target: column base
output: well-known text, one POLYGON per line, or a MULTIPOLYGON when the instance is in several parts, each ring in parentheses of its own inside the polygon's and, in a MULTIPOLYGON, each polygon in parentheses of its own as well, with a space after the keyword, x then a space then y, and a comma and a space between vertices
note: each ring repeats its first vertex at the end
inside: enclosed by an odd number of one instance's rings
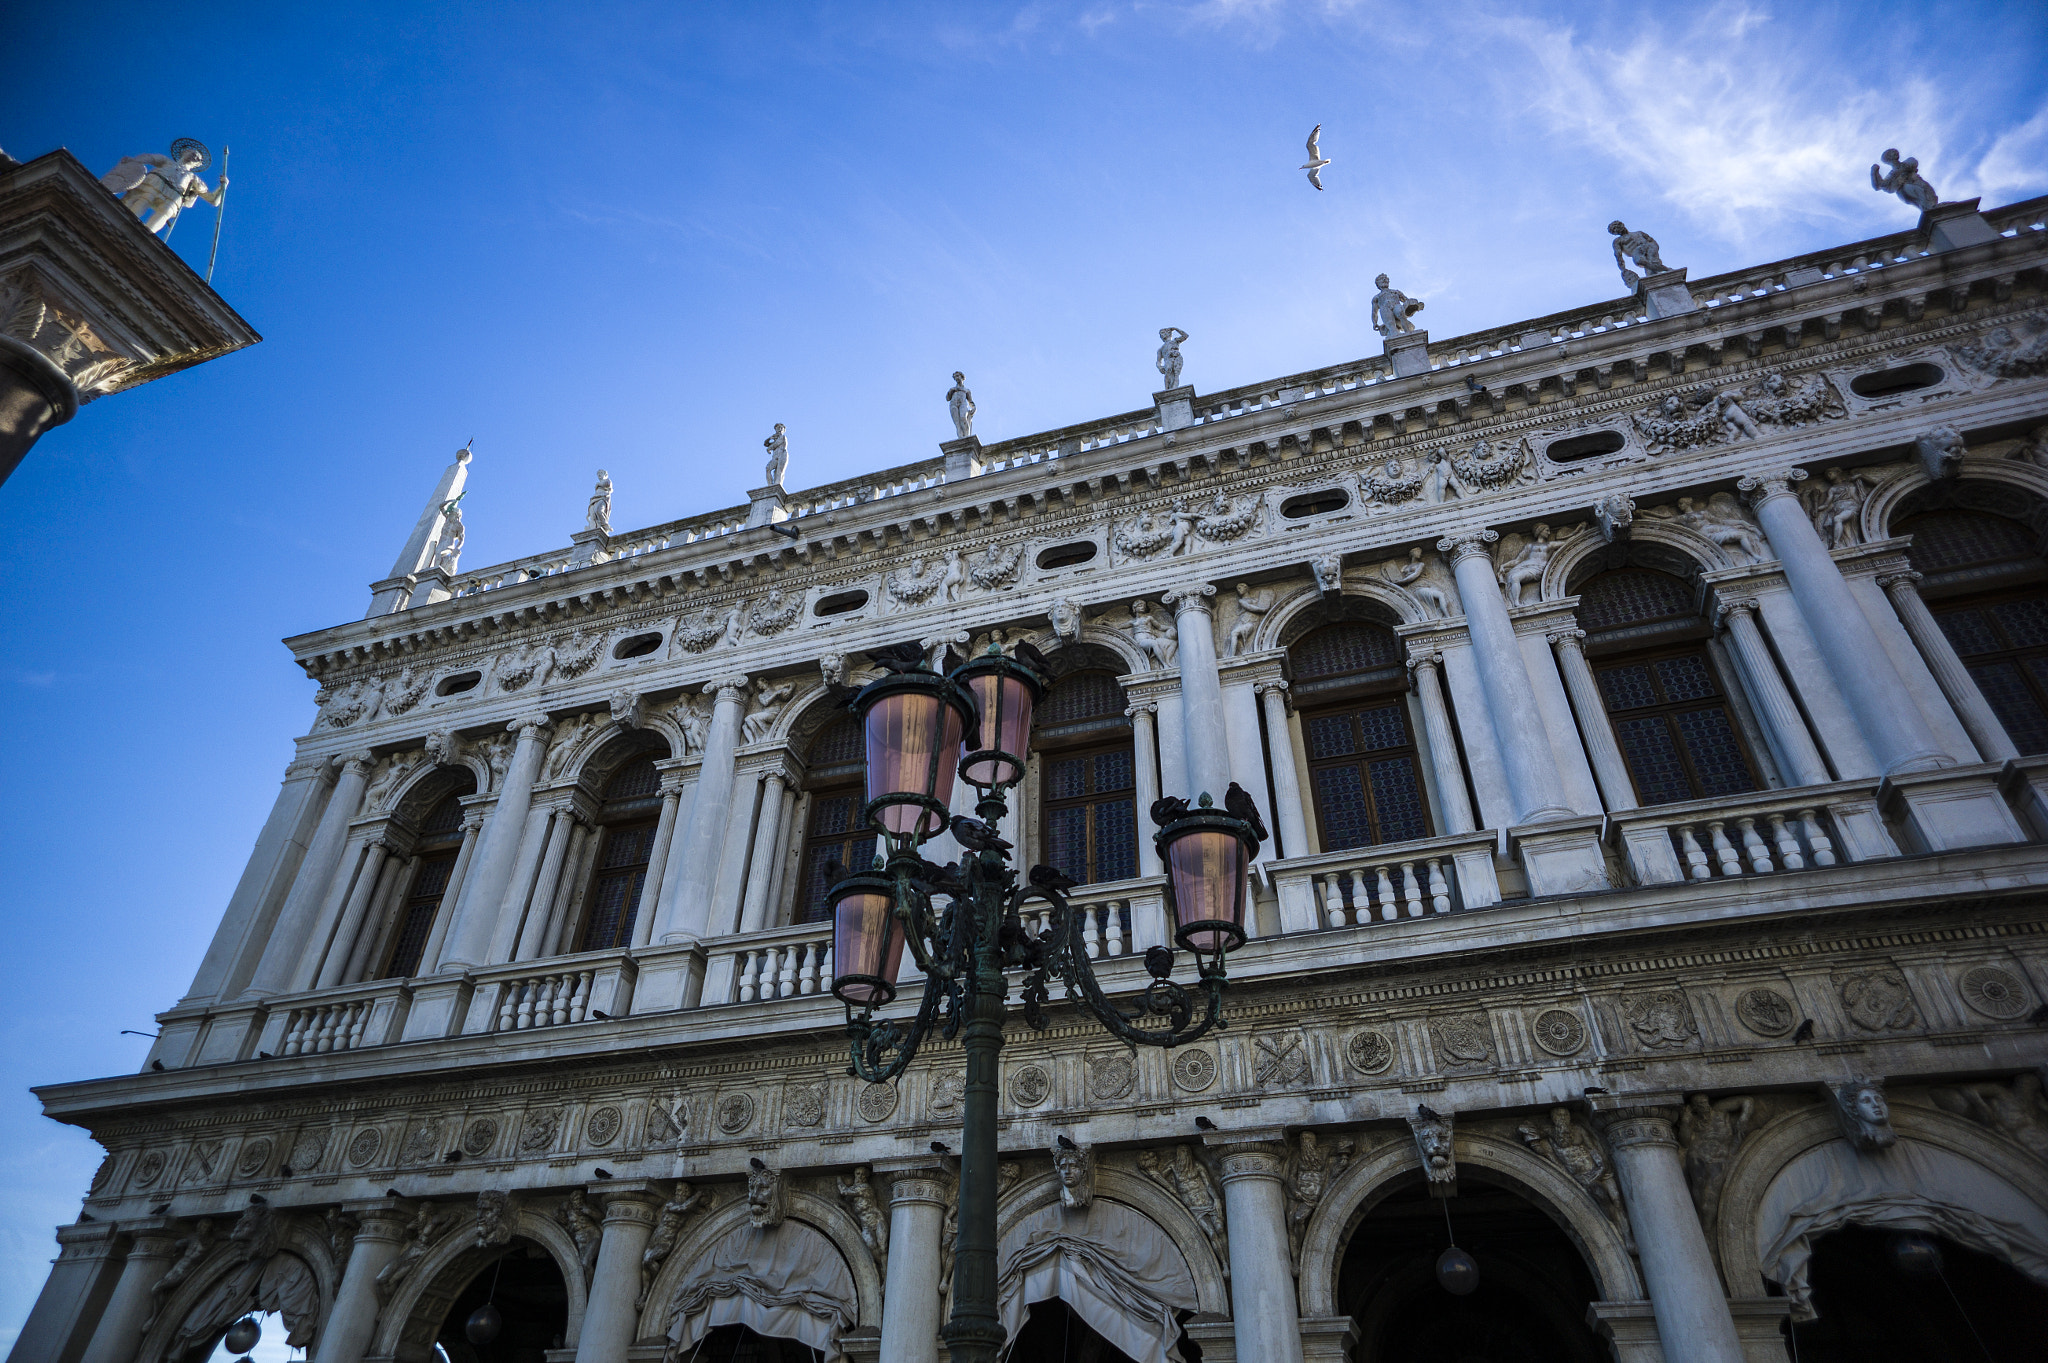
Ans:
MULTIPOLYGON (((1351 1316, 1302 1319, 1299 1323, 1304 1363, 1348 1363, 1359 1340, 1359 1331, 1351 1316)), ((1211 1357, 1204 1346, 1204 1363, 1211 1357)))
POLYGON ((269 1010, 266 1002, 252 1001, 216 1011, 211 1015, 205 1035, 192 1062, 196 1065, 230 1063, 248 1058, 256 1053, 258 1039, 269 1010))
POLYGON ((1651 1302, 1645 1301, 1602 1301, 1589 1304, 1586 1317, 1587 1326, 1611 1345, 1617 1363, 1666 1363, 1651 1302))
POLYGON ((696 1007, 704 995, 707 953, 700 943, 694 941, 635 949, 634 958, 639 972, 634 991, 635 1012, 640 1014, 696 1007))
POLYGON ((2048 840, 2048 754, 2016 757, 2006 761, 2000 773, 1998 785, 2037 839, 2048 840))
POLYGON ((1386 339, 1382 351, 1390 361, 1396 377, 1406 377, 1430 373, 1431 365, 1427 349, 1429 333, 1424 329, 1386 339))
POLYGON ((1613 887, 1599 838, 1602 816, 1576 816, 1509 829, 1507 835, 1523 866, 1532 897, 1606 890, 1613 887))
POLYGON ((1679 315, 1697 310, 1698 306, 1686 283, 1687 269, 1682 267, 1643 277, 1638 287, 1638 296, 1643 300, 1648 318, 1656 319, 1679 315))
POLYGON ((1788 1353, 1783 1325, 1790 1315, 1791 1300, 1783 1297, 1758 1297, 1754 1298, 1731 1298, 1728 1303, 1743 1352, 1744 1363, 1787 1363, 1788 1353))
POLYGON ((881 1363, 881 1336, 878 1326, 842 1333, 839 1343, 840 1348, 850 1363, 881 1363))
POLYGON ((411 1008, 406 1017, 400 1041, 408 1041, 444 1038, 456 1034, 462 1024, 475 989, 474 981, 465 973, 460 975, 435 977, 414 987, 411 1008))
POLYGON ((1179 430, 1194 424, 1192 405, 1196 390, 1190 385, 1184 385, 1153 394, 1158 420, 1163 431, 1179 430))
POLYGON ((1887 814, 1902 820, 1917 852, 1936 852, 2028 841, 2026 831, 1998 789, 2005 764, 1976 764, 1924 772, 1902 773, 1886 777, 1879 789, 1878 804, 1887 814))
POLYGON ((1941 204, 1922 213, 1917 230, 1918 243, 1930 252, 1938 253, 1998 240, 2000 236, 1981 216, 1978 210, 1980 199, 1971 199, 1941 204))

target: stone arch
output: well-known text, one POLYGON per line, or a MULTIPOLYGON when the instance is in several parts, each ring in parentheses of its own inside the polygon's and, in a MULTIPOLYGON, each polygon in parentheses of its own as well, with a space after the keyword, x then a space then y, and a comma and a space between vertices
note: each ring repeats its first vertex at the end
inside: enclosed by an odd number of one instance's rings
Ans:
MULTIPOLYGON (((408 1341, 429 1349, 450 1304, 477 1271, 507 1251, 507 1245, 476 1246, 473 1218, 464 1217, 394 1292, 381 1311, 369 1356, 395 1357, 408 1341)), ((578 1339, 588 1296, 578 1249, 566 1230, 551 1217, 530 1209, 520 1209, 515 1219, 512 1239, 525 1239, 546 1251, 560 1273, 569 1295, 564 1344, 573 1349, 578 1339)))
MULTIPOLYGON (((136 1354, 137 1363, 180 1363, 182 1356, 170 1350, 184 1321, 226 1278, 243 1268, 242 1245, 230 1242, 223 1223, 228 1219, 225 1213, 213 1217, 220 1236, 212 1253, 164 1302, 136 1354)), ((278 1254, 288 1254, 303 1262, 312 1275, 319 1295, 318 1328, 324 1330, 341 1278, 324 1237, 324 1228, 317 1228, 312 1217, 293 1215, 278 1243, 278 1254)), ((222 1329, 245 1313, 237 1308, 219 1323, 222 1329)))
MULTIPOLYGON (((791 751, 801 757, 808 751, 811 742, 820 731, 845 716, 846 712, 833 699, 830 689, 821 685, 796 693, 786 705, 772 735, 783 739, 791 751)), ((849 666, 843 684, 858 687, 880 673, 857 673, 849 666)))
MULTIPOLYGON (((1229 1297, 1224 1265, 1218 1260, 1205 1235, 1181 1203, 1142 1175, 1098 1164, 1095 1179, 1096 1198, 1118 1202, 1151 1220, 1180 1252, 1194 1282, 1201 1312, 1229 1313, 1229 1297)), ((1059 1199, 1059 1182, 1050 1172, 1036 1178, 1022 1180, 998 1201, 997 1245, 1022 1219, 1059 1199)))
POLYGON ((1953 1205, 1951 1214, 1913 1207, 1911 1198, 1872 1197, 1867 1208, 1847 1213, 1844 1224, 1887 1225, 1927 1230, 2007 1261, 2037 1281, 2048 1281, 2048 1203, 2040 1162, 2015 1144, 1971 1122, 1935 1109, 1894 1101, 1890 1115, 1899 1143, 1879 1156, 1860 1155, 1844 1140, 1832 1113, 1820 1104, 1797 1109, 1767 1124, 1746 1142, 1731 1166, 1720 1205, 1719 1225, 1710 1229, 1731 1293, 1743 1295, 1764 1290, 1770 1265, 1764 1262, 1766 1242, 1778 1239, 1787 1226, 1766 1208, 1774 1186, 1798 1162, 1822 1152, 1841 1155, 1843 1164, 1866 1160, 1880 1177, 1886 1170, 1878 1161, 1912 1162, 1922 1149, 1953 1169, 1956 1159, 1983 1175, 1987 1187, 2000 1187, 1995 1205, 1953 1205), (2010 1239, 2002 1243, 1991 1222, 2015 1223, 2014 1208, 2027 1210, 2041 1240, 2042 1261, 2031 1266, 2015 1261, 2010 1239), (1781 1221, 1776 1226, 1758 1224, 1765 1216, 1781 1221))
MULTIPOLYGON (((882 1279, 880 1269, 861 1237, 859 1224, 838 1202, 794 1188, 785 1188, 786 1216, 824 1235, 844 1258, 854 1281, 857 1298, 857 1326, 878 1325, 882 1314, 882 1279)), ((666 1334, 670 1304, 686 1273, 726 1235, 747 1222, 747 1201, 742 1193, 700 1217, 680 1239, 652 1283, 641 1314, 636 1339, 666 1334)))
MULTIPOLYGON (((1622 1236, 1591 1196, 1558 1166, 1517 1143, 1485 1132, 1460 1130, 1455 1134, 1455 1152, 1459 1165, 1487 1170, 1493 1181, 1510 1189, 1547 1214, 1577 1247, 1592 1274, 1602 1300, 1633 1301, 1645 1298, 1640 1278, 1622 1236)), ((1328 1189, 1305 1231, 1298 1284, 1302 1317, 1328 1317, 1338 1314, 1337 1274, 1352 1234, 1375 1206, 1420 1167, 1413 1141, 1401 1136, 1354 1160, 1328 1189)))
POLYGON ((1252 651, 1282 650, 1315 626, 1343 619, 1363 619, 1392 628, 1404 625, 1439 621, 1412 593, 1393 583, 1375 579, 1353 580, 1347 577, 1337 603, 1333 606, 1313 584, 1297 586, 1274 602, 1252 641, 1252 651))
POLYGON ((577 783, 594 794, 600 794, 614 772, 628 762, 650 754, 658 760, 674 754, 677 744, 653 724, 645 724, 635 729, 625 729, 615 724, 602 724, 584 738, 579 747, 564 764, 556 784, 577 783))
POLYGON ((416 829, 448 794, 475 795, 481 788, 474 772, 467 764, 445 765, 428 760, 401 782, 398 791, 388 799, 387 812, 405 826, 416 829), (466 783, 469 789, 460 789, 466 783))
POLYGON ((1973 458, 1964 461, 1959 479, 1952 483, 1935 484, 1918 464, 1904 464, 1876 471, 1884 475, 1865 497, 1857 527, 1866 541, 1890 538, 1894 521, 1916 512, 1934 509, 1925 493, 1937 493, 1943 504, 1952 503, 2021 521, 2039 534, 2048 533, 2048 471, 2021 460, 1973 458), (2010 506, 2001 506, 1994 498, 2015 490, 2023 494, 2029 506, 2024 514, 2014 515, 2010 506))
POLYGON ((1572 537, 1547 565, 1542 584, 1542 600, 1549 601, 1572 596, 1589 577, 1619 567, 1647 567, 1698 584, 1702 572, 1749 565, 1689 527, 1676 522, 1640 517, 1634 522, 1629 538, 1609 545, 1590 529, 1572 537))
MULTIPOLYGON (((1147 671, 1152 665, 1126 633, 1103 624, 1083 622, 1078 640, 1071 643, 1059 639, 1049 633, 1034 642, 1058 669, 1064 655, 1083 654, 1076 664, 1076 668, 1100 666, 1113 670, 1118 676, 1147 671)), ((1166 627, 1171 628, 1172 612, 1164 611, 1166 627)))

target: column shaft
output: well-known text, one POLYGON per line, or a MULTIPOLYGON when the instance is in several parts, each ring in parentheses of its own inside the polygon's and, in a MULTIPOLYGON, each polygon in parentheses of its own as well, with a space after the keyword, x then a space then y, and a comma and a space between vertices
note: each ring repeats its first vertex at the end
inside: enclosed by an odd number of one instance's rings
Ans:
POLYGON ((462 841, 436 913, 434 922, 420 958, 419 973, 424 976, 438 971, 440 957, 452 922, 456 914, 483 822, 479 815, 465 815, 462 841))
POLYGON ((1540 712, 1486 544, 1498 536, 1488 532, 1439 541, 1439 550, 1451 554, 1481 685, 1506 770, 1517 823, 1523 824, 1570 816, 1540 712))
POLYGON ((660 811, 642 891, 642 903, 637 910, 631 942, 635 946, 645 946, 651 939, 653 925, 675 833, 681 786, 680 780, 672 775, 663 777, 660 811))
POLYGON ((792 843, 801 840, 802 832, 794 820, 800 796, 794 784, 790 784, 784 792, 780 817, 781 838, 775 850, 773 872, 768 899, 770 927, 782 925, 788 906, 785 889, 792 858, 792 843))
POLYGON ((735 783, 735 754, 746 698, 744 677, 706 687, 716 698, 689 818, 682 838, 681 861, 671 894, 666 889, 659 905, 655 935, 660 942, 691 942, 706 935, 721 848, 735 783))
POLYGON ((370 972, 375 955, 395 917, 392 906, 404 897, 417 871, 420 858, 401 859, 394 855, 387 857, 378 887, 372 897, 366 922, 358 933, 340 982, 346 984, 359 982, 370 972))
POLYGON ((343 983, 348 962, 354 951, 358 935, 363 932, 371 903, 385 876, 390 847, 382 838, 373 838, 366 844, 354 884, 339 923, 319 965, 313 987, 325 989, 343 983))
POLYGON ((395 1205, 381 1203, 363 1213, 333 1306, 317 1340, 311 1363, 360 1363, 370 1343, 382 1307, 375 1292, 375 1278, 399 1253, 406 1239, 409 1217, 395 1205))
POLYGON ((575 1356, 580 1363, 627 1363, 627 1353, 634 1340, 638 1323, 637 1301, 641 1258, 653 1229, 661 1200, 642 1191, 606 1195, 602 1236, 575 1356))
POLYGON ((556 821, 557 811, 546 807, 529 808, 511 875, 501 900, 487 960, 490 964, 511 963, 532 915, 542 910, 535 890, 535 882, 549 839, 549 830, 556 821))
POLYGON ((898 1177, 891 1191, 891 1220, 887 1269, 888 1290, 884 1302, 879 1357, 892 1363, 937 1363, 943 1299, 940 1277, 946 1189, 940 1179, 917 1174, 898 1177))
POLYGON ((1603 1126, 1637 1244, 1639 1258, 1667 1363, 1743 1363, 1744 1354, 1685 1179, 1675 1135, 1663 1110, 1640 1109, 1614 1114, 1603 1126))
POLYGON ((1213 585, 1197 584, 1167 592, 1162 599, 1175 607, 1181 702, 1181 724, 1190 788, 1184 795, 1192 802, 1208 792, 1220 807, 1231 778, 1222 692, 1218 671, 1210 599, 1216 594, 1213 585))
POLYGON ((1261 1146, 1227 1146, 1222 1157, 1222 1181, 1229 1240, 1233 1326, 1238 1358, 1266 1363, 1301 1363, 1303 1356, 1288 1240, 1285 1227, 1284 1160, 1275 1150, 1261 1146))
MULTIPOLYGON (((542 953, 549 956, 563 954, 572 949, 568 944, 568 935, 574 926, 572 919, 579 887, 586 883, 588 861, 596 836, 593 827, 576 818, 573 822, 568 850, 549 913, 549 921, 542 947, 542 953)), ((644 880, 642 894, 646 893, 644 880)))
POLYGON ((258 942, 266 920, 289 890, 325 808, 323 802, 333 789, 329 762, 323 760, 294 762, 287 770, 281 789, 184 1001, 190 1003, 233 992, 244 975, 255 967, 250 955, 260 953, 258 942))
POLYGON ((507 894, 531 804, 532 790, 546 746, 548 725, 545 715, 530 715, 507 725, 519 738, 494 810, 481 836, 475 862, 445 948, 445 965, 466 968, 483 965, 488 959, 502 903, 507 894))
MULTIPOLYGON (((1439 675, 1441 654, 1431 650, 1413 654, 1410 665, 1424 718, 1424 726, 1442 809, 1442 832, 1449 835, 1474 831, 1477 827, 1466 782, 1439 675)), ((1274 758, 1277 772, 1279 756, 1274 758)))
POLYGON ((1285 698, 1287 687, 1286 681, 1268 680, 1258 685, 1265 721, 1266 756, 1272 779, 1274 804, 1274 828, 1279 836, 1279 853, 1289 858, 1307 855, 1309 848, 1305 806, 1298 776, 1285 698))
POLYGON ((1984 761, 2004 761, 2020 754, 1918 591, 1919 572, 1903 572, 1884 575, 1877 580, 1887 594, 1903 624, 1984 761))
POLYGON ((780 770, 771 770, 761 775, 760 815, 748 869, 740 932, 756 932, 766 926, 770 906, 769 895, 775 876, 775 865, 783 808, 783 795, 786 779, 780 770))
POLYGON ((564 867, 574 832, 580 825, 569 810, 556 811, 526 919, 521 929, 514 959, 522 961, 534 959, 544 954, 553 924, 553 912, 564 867))
POLYGON ((294 976, 348 840, 348 826, 362 800, 372 762, 367 752, 348 758, 279 914, 245 993, 258 998, 292 989, 294 976))
POLYGON ((1639 807, 1631 777, 1616 740, 1598 686, 1583 651, 1584 630, 1575 629, 1553 632, 1547 637, 1553 647, 1604 803, 1609 811, 1633 810, 1639 807))
POLYGON ((149 1230, 136 1232, 117 1283, 82 1358, 82 1363, 132 1363, 157 1304, 152 1289, 170 1267, 177 1238, 160 1222, 153 1222, 149 1230))
POLYGON ((1756 602, 1746 598, 1734 598, 1721 603, 1722 618, 1737 653, 1752 694, 1750 699, 1772 732, 1791 770, 1784 774, 1794 786, 1826 784, 1832 779, 1802 716, 1778 669, 1756 620, 1756 602))
POLYGON ((369 850, 367 838, 357 838, 348 844, 329 882, 328 890, 301 951, 300 960, 290 976, 288 992, 300 992, 313 989, 317 983, 321 967, 334 943, 337 927, 351 900, 369 850))
POLYGON ((1140 703, 1129 707, 1126 712, 1133 724, 1134 789, 1138 827, 1137 863, 1140 875, 1148 877, 1162 874, 1163 869, 1155 846, 1145 830, 1150 826, 1149 811, 1161 794, 1157 763, 1156 704, 1140 703))

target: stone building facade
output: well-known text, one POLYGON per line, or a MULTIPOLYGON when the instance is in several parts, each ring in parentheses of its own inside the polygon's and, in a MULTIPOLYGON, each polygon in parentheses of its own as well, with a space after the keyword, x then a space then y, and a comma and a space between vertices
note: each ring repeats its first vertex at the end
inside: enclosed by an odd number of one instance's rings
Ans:
POLYGON ((920 463, 629 534, 610 531, 608 483, 569 548, 474 572, 457 566, 466 453, 449 469, 365 618, 288 640, 321 703, 189 994, 167 1011, 145 1072, 39 1090, 50 1116, 88 1129, 107 1150, 14 1359, 189 1361, 248 1309, 275 1312, 318 1362, 539 1356, 590 1363, 689 1357, 709 1337, 742 1357, 934 1360, 947 1303, 959 1052, 935 1041, 896 1085, 850 1079, 821 903, 827 858, 857 863, 862 744, 827 687, 873 676, 864 651, 915 639, 934 656, 1031 640, 1056 667, 1007 836, 1075 877, 1096 969, 1113 994, 1143 982, 1138 954, 1167 937, 1160 866, 1138 823, 1153 798, 1243 784, 1269 815, 1250 941, 1231 958, 1227 1029, 1172 1052, 1131 1053, 1070 1011, 1003 1051, 1001 1270, 1016 1356, 1226 1360, 1563 1359, 1731 1363, 1786 1359, 1789 1316, 1806 1360, 1852 1356, 1855 1321, 1908 1296, 1929 1243, 1990 1341, 2048 1300, 2048 1109, 2042 1102, 2048 865, 2048 199, 1990 212, 1944 205, 1909 232, 1695 283, 1669 270, 1627 298, 1448 341, 1400 334, 1380 357, 1209 395, 1170 388, 1144 410, 992 445, 965 434, 920 463), (1453 1236, 1479 1263, 1479 1291, 1449 1296, 1434 1269, 1453 1236), (463 1321, 488 1299, 506 1318, 498 1351, 464 1352, 463 1321))

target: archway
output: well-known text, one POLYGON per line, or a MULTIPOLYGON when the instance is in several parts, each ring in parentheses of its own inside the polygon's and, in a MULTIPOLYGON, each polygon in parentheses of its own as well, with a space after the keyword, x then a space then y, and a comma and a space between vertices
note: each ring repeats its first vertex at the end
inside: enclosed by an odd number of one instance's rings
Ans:
POLYGON ((450 1270, 451 1279, 470 1269, 468 1280, 457 1289, 434 1335, 434 1345, 452 1363, 541 1363, 548 1351, 563 1348, 567 1337, 569 1301, 567 1286, 553 1256, 542 1246, 516 1238, 497 1255, 476 1261, 466 1257, 450 1270), (465 1328, 470 1316, 487 1302, 495 1306, 503 1320, 498 1337, 482 1345, 470 1343, 465 1328))
MULTIPOLYGON (((1031 1304, 1024 1324, 1005 1355, 1006 1363, 1134 1363, 1130 1355, 1117 1348, 1062 1299, 1052 1298, 1031 1304)), ((1198 1360, 1200 1351, 1182 1333, 1175 1352, 1184 1360, 1198 1360)))
POLYGON ((1541 1208, 1508 1187, 1488 1182, 1482 1170, 1460 1172, 1459 1196, 1448 1202, 1430 1196, 1419 1172, 1402 1178, 1355 1228, 1338 1269, 1338 1309, 1355 1320, 1361 1334, 1355 1354, 1360 1363, 1427 1357, 1448 1363, 1604 1363, 1608 1352, 1585 1325, 1586 1307, 1598 1297, 1592 1274, 1572 1241, 1541 1208), (1436 1280, 1435 1262, 1447 1246, 1449 1231, 1479 1265, 1479 1289, 1467 1296, 1452 1296, 1436 1280))
POLYGON ((1902 1235, 1861 1226, 1850 1226, 1821 1237, 1814 1246, 1809 1275, 1817 1319, 1792 1326, 1801 1363, 2027 1363, 2040 1357, 2043 1339, 2048 1339, 2048 1291, 2002 1260, 1942 1237, 1902 1235), (1938 1258, 1927 1256, 1930 1244, 1938 1258))

